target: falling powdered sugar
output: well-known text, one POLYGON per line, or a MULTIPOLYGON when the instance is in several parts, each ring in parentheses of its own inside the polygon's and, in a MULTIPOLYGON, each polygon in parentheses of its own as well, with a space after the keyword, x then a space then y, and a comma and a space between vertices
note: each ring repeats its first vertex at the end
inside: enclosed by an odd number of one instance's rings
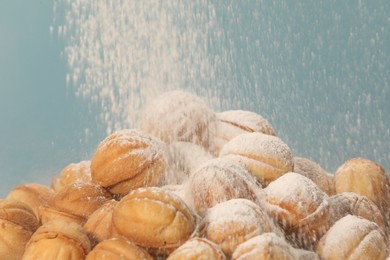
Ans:
POLYGON ((210 48, 221 46, 223 31, 217 21, 215 6, 207 1, 201 0, 188 2, 176 1, 130 1, 120 0, 116 1, 100 0, 91 1, 87 0, 54 0, 54 12, 64 9, 66 13, 55 19, 51 31, 57 26, 58 34, 66 39, 64 55, 68 63, 70 71, 66 78, 69 84, 74 85, 76 96, 87 102, 91 110, 100 110, 99 119, 106 127, 107 135, 119 129, 133 127, 138 120, 140 109, 150 100, 164 92, 176 89, 190 89, 204 96, 217 108, 222 102, 219 97, 222 89, 231 81, 228 74, 224 79, 218 78, 220 67, 230 63, 223 61, 229 59, 227 51, 222 49, 215 56, 210 52, 210 48))
POLYGON ((178 90, 167 92, 154 99, 147 105, 142 114, 139 125, 140 129, 155 136, 168 143, 175 141, 184 141, 196 143, 208 147, 210 137, 209 130, 209 124, 215 119, 215 114, 201 98, 189 92, 178 90))
POLYGON ((190 142, 174 142, 168 145, 168 168, 166 174, 166 182, 169 184, 180 184, 185 182, 188 178, 192 172, 193 172, 201 165, 205 162, 214 158, 205 148, 190 142))

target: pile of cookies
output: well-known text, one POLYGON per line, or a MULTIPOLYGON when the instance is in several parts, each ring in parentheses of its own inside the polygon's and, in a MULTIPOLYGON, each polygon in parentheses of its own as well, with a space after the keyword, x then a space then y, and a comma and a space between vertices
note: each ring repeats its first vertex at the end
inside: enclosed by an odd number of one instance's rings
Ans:
POLYGON ((15 187, 0 202, 0 259, 7 259, 211 259, 385 259, 389 257, 390 211, 390 180, 386 172, 379 164, 364 158, 354 158, 344 163, 332 175, 314 161, 294 155, 290 148, 277 135, 270 123, 260 115, 251 111, 234 110, 217 113, 211 110, 200 97, 184 91, 171 91, 155 99, 144 109, 138 127, 117 131, 101 141, 91 159, 70 164, 54 177, 50 187, 36 183, 28 183, 15 187))

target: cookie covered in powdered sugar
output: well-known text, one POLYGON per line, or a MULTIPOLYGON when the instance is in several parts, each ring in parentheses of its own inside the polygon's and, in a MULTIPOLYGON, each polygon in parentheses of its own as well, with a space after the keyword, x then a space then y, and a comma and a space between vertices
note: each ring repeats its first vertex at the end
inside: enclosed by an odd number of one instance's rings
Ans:
POLYGON ((246 199, 233 199, 223 202, 222 202, 207 210, 205 215, 200 224, 199 229, 200 235, 210 240, 219 245, 227 257, 229 258, 238 245, 255 236, 268 232, 274 232, 280 234, 279 228, 275 225, 273 221, 267 214, 263 208, 251 201, 246 199))
POLYGON ((257 132, 252 133, 243 134, 234 138, 224 145, 219 155, 221 157, 227 157, 236 160, 242 165, 265 186, 284 174, 293 170, 293 157, 292 152, 288 146, 278 137, 257 132))
POLYGON ((372 259, 381 260, 386 259, 389 253, 388 239, 384 233, 377 224, 361 217, 351 215, 347 215, 336 222, 326 233, 321 239, 318 244, 316 251, 322 259, 372 259))
POLYGON ((212 137, 210 149, 214 154, 218 155, 223 146, 229 141, 235 137, 239 135, 247 133, 258 132, 270 135, 276 136, 275 131, 270 123, 263 117, 255 112, 243 110, 229 110, 217 113, 216 112, 215 128, 215 132, 212 137))
POLYGON ((318 187, 315 183, 306 177, 294 172, 289 172, 274 181, 264 189, 266 196, 266 203, 269 214, 277 221, 284 231, 287 239, 297 247, 307 249, 313 249, 321 236, 327 231, 329 223, 329 197, 322 191, 318 187))
POLYGON ((79 224, 84 224, 90 215, 107 201, 112 199, 111 194, 104 188, 97 184, 91 183, 76 182, 67 185, 57 193, 56 193, 49 206, 41 206, 39 213, 42 224, 52 221, 54 219, 62 219, 68 221, 75 222, 79 224))
POLYGON ((225 158, 217 158, 208 161, 200 166, 190 177, 186 185, 189 196, 192 200, 195 211, 200 215, 203 215, 206 210, 221 202, 226 201, 231 199, 244 198, 258 203, 264 196, 261 189, 261 185, 257 183, 255 179, 245 168, 235 161, 225 158))
POLYGON ((379 164, 366 158, 353 158, 343 163, 335 172, 334 179, 336 193, 349 192, 354 192, 358 194, 366 196, 376 204, 381 211, 383 216, 384 216, 388 232, 390 233, 390 179, 385 169, 379 164))
POLYGON ((337 221, 343 217, 349 215, 353 215, 361 217, 374 222, 386 233, 386 227, 384 218, 380 210, 375 203, 371 201, 368 197, 351 192, 344 192, 332 196, 329 198, 330 210, 329 226, 331 227, 337 221))
POLYGON ((215 119, 215 114, 201 98, 189 92, 178 90, 166 92, 154 99, 145 107, 140 118, 139 127, 142 130, 150 134, 159 138, 167 143, 178 141, 192 142, 203 146, 209 148, 210 131, 213 132, 210 128, 212 123, 215 119))

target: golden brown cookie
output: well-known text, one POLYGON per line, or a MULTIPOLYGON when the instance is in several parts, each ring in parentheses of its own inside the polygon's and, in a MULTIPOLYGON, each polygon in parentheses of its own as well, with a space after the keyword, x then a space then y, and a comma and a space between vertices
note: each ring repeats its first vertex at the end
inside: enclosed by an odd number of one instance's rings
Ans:
POLYGON ((106 202, 91 214, 83 226, 84 231, 86 232, 90 239, 93 245, 104 240, 112 237, 112 214, 115 206, 117 205, 118 201, 114 200, 109 200, 106 202))
POLYGON ((83 225, 91 214, 108 200, 112 198, 111 194, 102 187, 96 184, 90 183, 76 183, 78 182, 67 185, 57 193, 55 195, 50 205, 48 206, 42 206, 40 209, 40 218, 43 223, 50 221, 57 218, 61 218, 69 221, 73 221, 83 225))
POLYGON ((166 167, 166 145, 161 141, 145 133, 135 129, 125 129, 112 134, 100 143, 91 161, 91 175, 93 181, 106 188, 113 194, 120 195, 125 195, 130 191, 139 187, 148 186, 153 186, 162 181, 166 167))
POLYGON ((0 200, 0 259, 19 259, 23 256, 24 249, 31 236, 39 226, 39 222, 34 213, 28 205, 22 202, 10 199, 6 199, 4 200, 0 200))
POLYGON ((195 238, 190 239, 178 248, 168 256, 167 260, 179 260, 183 259, 190 260, 204 259, 215 260, 225 260, 226 257, 219 246, 208 239, 204 238, 195 237, 195 238))
POLYGON ((72 183, 77 182, 84 182, 91 183, 92 181, 90 168, 91 162, 89 161, 81 161, 77 163, 72 163, 66 166, 60 173, 58 177, 54 177, 52 180, 52 185, 53 189, 57 192, 65 186, 72 183))
POLYGON ((143 260, 153 260, 153 258, 146 250, 123 238, 110 238, 112 239, 103 240, 92 249, 89 253, 86 258, 86 260, 98 260, 102 259, 107 260, 134 260, 138 259, 143 260))
POLYGON ((177 195, 157 187, 146 187, 134 190, 120 200, 114 209, 112 218, 114 235, 124 237, 140 246, 167 252, 174 250, 190 238, 196 230, 196 217, 190 208, 177 195))
POLYGON ((305 250, 300 250, 293 247, 282 237, 277 235, 274 233, 265 233, 254 237, 244 242, 238 246, 235 250, 232 255, 232 260, 291 260, 300 259, 315 260, 319 258, 314 252, 305 250))
POLYGON ((385 219, 388 230, 390 230, 390 183, 389 178, 384 168, 377 163, 365 158, 353 158, 342 164, 335 172, 334 178, 336 193, 349 192, 353 192, 367 197, 375 203, 381 211, 385 219))
POLYGON ((60 259, 77 260, 85 259, 91 248, 90 242, 87 236, 83 231, 82 227, 76 223, 62 220, 54 220, 43 224, 33 235, 26 246, 26 249, 23 255, 23 260, 33 260, 37 259, 44 260, 60 259))
POLYGON ((38 219, 39 219, 39 210, 40 206, 48 206, 51 202, 55 194, 54 190, 47 186, 37 183, 27 183, 25 184, 19 185, 13 188, 7 195, 7 199, 11 199, 20 201, 27 204, 31 208, 38 219))

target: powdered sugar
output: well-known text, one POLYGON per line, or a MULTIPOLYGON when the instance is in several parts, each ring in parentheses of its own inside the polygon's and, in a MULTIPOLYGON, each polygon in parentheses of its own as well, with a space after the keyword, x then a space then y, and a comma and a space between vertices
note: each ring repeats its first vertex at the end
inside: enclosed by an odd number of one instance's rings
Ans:
POLYGON ((210 153, 203 147, 200 146, 193 143, 185 142, 174 142, 168 145, 168 167, 165 180, 167 184, 176 184, 183 183, 187 180, 189 175, 193 172, 201 165, 205 162, 214 158, 214 156, 210 153))
POLYGON ((169 143, 173 141, 186 141, 196 143, 208 147, 209 139, 209 122, 214 120, 214 112, 210 110, 204 101, 199 97, 188 92, 178 90, 165 93, 151 101, 143 111, 139 126, 143 130, 169 143))
POLYGON ((97 107, 101 110, 99 118, 106 127, 107 135, 118 129, 133 127, 138 120, 140 109, 152 99, 166 91, 177 89, 191 89, 206 96, 213 105, 218 106, 223 102, 216 96, 223 87, 231 82, 226 74, 223 81, 218 75, 218 65, 224 64, 224 51, 216 57, 210 55, 208 38, 213 35, 213 44, 217 44, 224 33, 217 22, 214 4, 204 0, 187 2, 175 1, 130 1, 118 0, 114 2, 105 0, 86 1, 82 0, 55 0, 55 6, 60 5, 66 10, 64 22, 58 26, 59 35, 66 37, 67 43, 64 54, 69 64, 70 72, 66 79, 75 86, 76 95, 88 102, 91 108, 97 107))

